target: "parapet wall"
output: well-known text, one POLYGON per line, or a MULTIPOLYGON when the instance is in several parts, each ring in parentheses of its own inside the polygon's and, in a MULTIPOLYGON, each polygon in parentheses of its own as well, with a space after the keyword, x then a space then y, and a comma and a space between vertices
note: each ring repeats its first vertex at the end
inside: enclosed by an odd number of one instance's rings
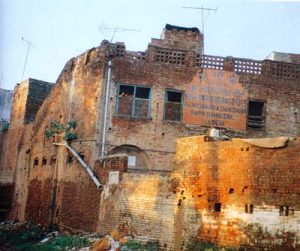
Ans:
POLYGON ((114 54, 117 58, 125 58, 131 61, 144 61, 150 63, 159 63, 184 66, 189 67, 196 67, 229 71, 233 71, 241 75, 245 75, 250 77, 261 76, 265 78, 282 79, 290 81, 300 81, 300 64, 293 62, 284 62, 269 60, 256 60, 229 56, 225 57, 212 55, 205 55, 196 52, 191 49, 183 49, 182 45, 175 47, 172 45, 162 43, 160 39, 152 39, 152 41, 145 52, 134 52, 126 51, 124 43, 121 47, 117 45, 117 48, 114 54))

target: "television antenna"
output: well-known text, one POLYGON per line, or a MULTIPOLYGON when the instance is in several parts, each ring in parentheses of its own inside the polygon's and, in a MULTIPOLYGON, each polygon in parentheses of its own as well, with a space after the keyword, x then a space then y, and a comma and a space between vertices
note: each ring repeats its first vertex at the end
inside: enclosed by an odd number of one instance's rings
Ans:
POLYGON ((117 31, 118 32, 141 32, 141 30, 133 29, 118 27, 119 26, 113 27, 107 27, 105 23, 103 22, 99 27, 98 29, 100 33, 101 32, 104 36, 103 30, 105 30, 109 32, 113 32, 112 36, 110 40, 110 44, 112 42, 117 31))
POLYGON ((23 37, 21 37, 22 41, 26 43, 27 43, 28 47, 27 48, 27 52, 26 56, 23 70, 21 78, 21 82, 22 82, 24 75, 26 67, 29 54, 29 52, 31 48, 32 46, 32 48, 36 48, 31 42, 27 40, 23 37))
MULTIPOLYGON (((202 23, 202 27, 203 41, 204 39, 204 27, 205 25, 204 26, 205 19, 209 16, 209 12, 212 11, 216 12, 217 11, 217 7, 214 9, 210 8, 206 8, 202 6, 200 7, 193 7, 185 6, 181 8, 190 9, 201 10, 201 17, 202 23), (206 16, 204 18, 204 11, 207 11, 208 12, 206 16)), ((201 47, 203 47, 202 52, 204 55, 204 45, 201 47)))

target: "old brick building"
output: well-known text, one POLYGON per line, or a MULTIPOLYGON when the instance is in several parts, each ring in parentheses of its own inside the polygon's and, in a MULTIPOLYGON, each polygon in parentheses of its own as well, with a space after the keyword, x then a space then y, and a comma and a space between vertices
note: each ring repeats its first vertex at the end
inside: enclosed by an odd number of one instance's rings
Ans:
POLYGON ((140 169, 171 170, 171 161, 175 151, 175 138, 192 135, 197 135, 205 133, 208 126, 226 128, 226 132, 232 136, 245 137, 259 137, 285 135, 292 136, 299 135, 299 64, 287 64, 268 60, 258 61, 228 57, 226 58, 202 55, 202 34, 196 29, 183 29, 170 26, 166 26, 162 35, 162 39, 152 39, 145 53, 134 53, 125 51, 124 44, 116 44, 110 51, 115 56, 112 62, 112 82, 110 82, 107 127, 107 137, 105 141, 105 151, 110 153, 125 152, 132 156, 140 152, 142 156, 137 156, 135 167, 140 169), (236 81, 234 86, 231 81, 236 81))
MULTIPOLYGON (((114 226, 134 234, 147 235, 158 239, 166 249, 178 248, 176 237, 186 240, 196 232, 186 230, 184 235, 180 227, 198 225, 200 221, 186 218, 199 210, 206 210, 205 203, 198 207, 198 202, 193 202, 193 186, 185 188, 186 184, 193 183, 183 175, 178 180, 176 175, 185 169, 193 176, 199 166, 190 171, 192 163, 200 162, 197 156, 190 161, 174 162, 177 138, 206 134, 209 127, 216 127, 229 137, 254 138, 280 136, 297 137, 300 133, 300 64, 268 60, 261 61, 229 57, 202 55, 203 37, 198 28, 185 28, 168 25, 164 28, 161 39, 152 39, 145 52, 126 51, 124 43, 110 43, 104 40, 99 47, 93 48, 67 62, 55 85, 31 79, 15 87, 10 130, 1 134, 1 186, 14 195, 9 218, 30 219, 43 223, 53 222, 62 226, 93 231, 97 229, 104 232, 114 226), (45 137, 45 132, 53 121, 65 124, 73 119, 77 122, 76 132, 78 136, 70 145, 93 170, 100 181, 108 190, 98 190, 79 163, 65 147, 52 145, 64 140, 60 135, 50 138, 45 137), (119 171, 121 181, 115 194, 111 193, 114 171, 119 171), (189 191, 189 197, 184 196, 170 186, 189 191), (185 209, 180 210, 183 197, 189 201, 185 209), (173 227, 163 230, 164 223, 173 227), (161 219, 161 214, 166 215, 165 219, 161 219), (151 210, 147 211, 147 204, 151 210)), ((226 242, 223 237, 207 234, 207 228, 200 228, 200 239, 236 246, 240 244, 237 239, 226 242)), ((293 180, 292 185, 294 219, 299 219, 299 202, 299 185, 293 180)), ((212 200, 210 207, 216 203, 235 203, 235 200, 219 200, 218 195, 231 187, 222 189, 214 189, 212 198, 204 198, 212 200)), ((277 205, 275 197, 260 189, 260 195, 271 198, 254 203, 267 203, 271 206, 286 206, 285 202, 277 205)), ((215 176, 222 164, 213 161, 210 154, 207 158, 207 173, 211 169, 215 176)), ((280 171, 273 175, 274 179, 287 168, 287 162, 279 159, 269 164, 271 169, 282 163, 280 171)), ((202 150, 195 144, 187 144, 188 149, 178 148, 177 156, 186 151, 188 156, 197 149, 202 150)), ((298 142, 281 156, 295 156, 295 164, 300 162, 292 152, 300 147, 298 142)), ((255 154, 269 158, 268 150, 255 150, 255 154)), ((258 239, 247 237, 242 240, 245 245, 254 243, 258 239)), ((262 184, 256 180, 249 191, 258 189, 262 184)), ((242 167, 237 167, 243 177, 249 178, 242 167)), ((298 245, 299 237, 296 233, 292 240, 298 245)), ((279 195, 283 196, 291 190, 285 188, 279 195)), ((293 175, 298 175, 299 170, 293 165, 293 175)), ((283 187, 285 181, 279 180, 276 186, 283 187)), ((253 171, 257 166, 252 163, 248 168, 253 171)), ((251 201, 246 203, 237 199, 238 203, 253 205, 251 201)), ((224 155, 232 154, 239 156, 234 150, 224 155)), ((214 215, 216 221, 221 220, 218 215, 214 215)), ((264 238, 258 240, 260 246, 264 238)), ((218 224, 210 226, 213 230, 218 224)), ((238 234, 242 239, 242 230, 238 234)), ((204 182, 210 182, 208 177, 204 182)), ((227 178, 222 178, 220 184, 227 178)), ((279 226, 279 232, 284 230, 279 226)), ((204 151, 207 146, 203 144, 204 151)))

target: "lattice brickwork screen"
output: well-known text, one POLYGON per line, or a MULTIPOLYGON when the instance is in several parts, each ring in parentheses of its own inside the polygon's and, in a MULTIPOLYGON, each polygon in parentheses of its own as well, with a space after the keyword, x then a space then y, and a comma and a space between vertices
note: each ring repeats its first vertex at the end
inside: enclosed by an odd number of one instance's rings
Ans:
POLYGON ((274 77, 290 79, 300 79, 300 65, 283 63, 277 62, 271 62, 271 75, 274 77))
POLYGON ((252 60, 244 59, 234 59, 234 71, 240 73, 258 74, 261 74, 261 69, 262 65, 261 61, 252 60))
POLYGON ((121 44, 117 44, 116 47, 116 56, 119 57, 124 57, 125 53, 125 46, 121 44))
POLYGON ((223 70, 224 64, 224 59, 225 58, 216 56, 202 55, 197 55, 196 58, 196 66, 202 67, 205 68, 218 69, 223 70))
POLYGON ((184 65, 185 63, 186 53, 181 51, 177 51, 162 49, 158 49, 157 48, 155 61, 164 63, 168 63, 175 64, 184 65))

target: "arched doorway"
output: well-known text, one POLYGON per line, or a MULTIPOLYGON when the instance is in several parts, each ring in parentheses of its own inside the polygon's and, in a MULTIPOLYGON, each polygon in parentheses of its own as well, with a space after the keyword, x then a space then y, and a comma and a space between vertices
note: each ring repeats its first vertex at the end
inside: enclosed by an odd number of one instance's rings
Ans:
POLYGON ((142 149, 136 146, 132 145, 122 145, 114 147, 110 150, 108 154, 110 155, 117 154, 124 154, 128 155, 128 169, 144 170, 148 170, 149 166, 149 158, 146 152, 142 149))

